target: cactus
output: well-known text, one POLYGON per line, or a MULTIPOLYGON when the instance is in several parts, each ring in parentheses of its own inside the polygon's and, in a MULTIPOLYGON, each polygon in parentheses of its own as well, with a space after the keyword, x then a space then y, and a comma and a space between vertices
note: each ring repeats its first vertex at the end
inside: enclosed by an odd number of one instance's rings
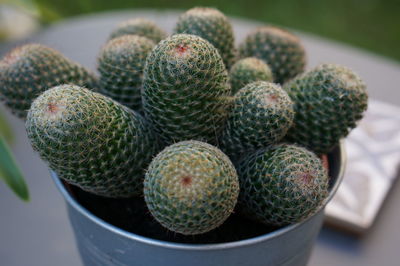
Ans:
POLYGON ((140 91, 142 86, 144 65, 147 57, 155 45, 152 41, 144 37, 133 35, 123 35, 109 41, 103 48, 98 59, 98 70, 100 74, 100 92, 105 95, 110 97, 122 104, 134 110, 141 112, 142 107, 140 91))
POLYGON ((153 159, 146 173, 144 184, 144 190, 145 200, 150 211, 157 221, 170 230, 187 235, 201 234, 216 228, 224 222, 232 212, 236 204, 239 191, 239 185, 236 171, 229 158, 218 149, 208 144, 197 141, 184 141, 172 145, 166 148, 153 159))
POLYGON ((303 72, 306 64, 305 51, 300 41, 296 36, 289 32, 279 28, 271 26, 265 26, 257 29, 249 34, 239 47, 240 58, 249 57, 256 57, 264 61, 269 65, 272 71, 275 82, 282 84, 299 74, 303 72))
POLYGON ((235 60, 236 56, 236 50, 234 44, 234 36, 232 26, 230 22, 226 16, 218 10, 213 8, 200 7, 196 7, 187 11, 179 17, 178 21, 175 28, 175 33, 180 33, 191 34, 199 36, 210 42, 219 52, 227 69, 229 69, 235 60))
POLYGON ((161 29, 153 22, 146 19, 140 18, 132 19, 123 22, 118 25, 112 32, 109 39, 113 39, 125 35, 138 35, 147 38, 151 40, 156 44, 163 39, 167 37, 166 32, 161 29))
POLYGON ((195 35, 177 34, 162 41, 153 49, 146 61, 142 94, 142 101, 146 116, 152 123, 159 134, 167 144, 190 139, 200 140, 213 143, 222 129, 228 113, 230 89, 227 72, 218 51, 207 41, 195 35))
POLYGON ((109 98, 81 87, 70 85, 62 85, 47 90, 34 101, 27 115, 26 128, 31 145, 39 154, 42 159, 62 178, 68 182, 78 186, 84 190, 99 195, 109 197, 128 197, 142 194, 142 182, 144 175, 144 170, 150 162, 152 157, 158 150, 156 138, 150 127, 140 115, 114 101, 109 98))
POLYGON ((254 57, 249 57, 240 60, 235 63, 230 70, 229 74, 231 87, 232 89, 232 94, 234 94, 249 83, 257 81, 268 81, 272 82, 273 78, 271 70, 268 65, 261 60, 254 57))
POLYGON ((301 221, 318 211, 328 194, 328 178, 326 170, 323 167, 320 159, 314 154, 304 148, 294 145, 283 144, 272 146, 247 155, 243 157, 237 168, 241 187, 238 203, 238 208, 242 214, 250 218, 269 225, 280 226, 286 225, 301 221))
POLYGON ((292 124, 294 115, 293 104, 288 95, 279 85, 263 81, 257 81, 247 85, 235 94, 232 107, 230 113, 226 126, 222 134, 220 144, 223 151, 230 156, 233 161, 236 161, 243 153, 254 150, 279 142, 285 135, 292 124))
POLYGON ((25 119, 28 110, 33 100, 44 91, 54 86, 66 83, 70 83, 94 89, 97 87, 96 80, 93 74, 80 65, 66 58, 62 54, 55 50, 40 44, 27 44, 16 48, 9 52, 0 62, 0 98, 11 110, 18 117, 25 119))
POLYGON ((322 64, 310 71, 296 78, 284 86, 294 103, 296 114, 294 120, 293 127, 288 131, 287 140, 306 147, 319 154, 327 153, 343 138, 356 126, 356 122, 362 118, 363 113, 367 108, 367 103, 368 97, 365 84, 353 71, 346 67, 332 64, 322 64))

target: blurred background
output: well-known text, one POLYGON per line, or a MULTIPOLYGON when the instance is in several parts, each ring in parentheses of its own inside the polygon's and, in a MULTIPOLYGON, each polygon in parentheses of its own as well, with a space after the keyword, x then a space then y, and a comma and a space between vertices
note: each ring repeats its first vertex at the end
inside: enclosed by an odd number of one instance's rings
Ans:
POLYGON ((18 38, 39 28, 67 17, 110 10, 143 8, 166 9, 187 9, 197 5, 216 7, 229 16, 243 17, 281 25, 347 43, 396 60, 400 60, 400 10, 400 0, 394 0, 261 0, 249 0, 243 1, 221 0, 186 1, 176 0, 137 0, 133 1, 119 0, 14 0, 0 0, 0 40, 18 38), (13 31, 9 30, 12 24, 13 31))

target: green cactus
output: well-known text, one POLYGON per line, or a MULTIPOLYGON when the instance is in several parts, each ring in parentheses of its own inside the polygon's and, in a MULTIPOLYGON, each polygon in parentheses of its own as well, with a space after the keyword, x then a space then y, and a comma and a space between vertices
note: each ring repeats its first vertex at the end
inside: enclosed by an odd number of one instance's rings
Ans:
POLYGON ((154 42, 144 37, 133 35, 123 35, 109 41, 103 48, 98 58, 98 70, 100 74, 100 92, 105 95, 110 97, 122 104, 132 109, 140 112, 142 111, 141 96, 140 92, 142 87, 144 66, 147 57, 155 45, 154 42))
POLYGON ((272 146, 247 155, 242 159, 237 168, 241 187, 238 203, 238 208, 240 212, 250 218, 269 225, 282 226, 302 221, 316 212, 322 205, 328 194, 328 179, 327 172, 322 165, 321 161, 316 155, 302 147, 292 145, 283 144, 272 146))
POLYGON ((149 20, 142 18, 135 18, 137 19, 132 19, 124 21, 117 26, 112 32, 109 39, 113 39, 119 37, 123 35, 138 35, 147 38, 151 40, 156 44, 167 37, 166 32, 161 29, 153 22, 149 20))
POLYGON ((153 159, 146 173, 144 184, 144 190, 145 200, 150 211, 157 221, 170 230, 187 235, 201 234, 209 231, 221 225, 231 214, 236 204, 239 191, 239 184, 236 171, 229 158, 218 149, 206 143, 195 141, 184 141, 172 145, 166 148, 153 159))
POLYGON ((34 101, 27 115, 26 128, 31 145, 39 154, 44 161, 66 181, 94 194, 110 197, 128 197, 142 194, 142 182, 144 175, 144 170, 158 150, 156 138, 150 127, 140 115, 105 96, 77 86, 69 85, 62 85, 47 90, 34 101))
POLYGON ((0 98, 11 111, 20 118, 25 119, 28 110, 33 100, 44 91, 54 86, 62 84, 69 83, 87 87, 92 89, 97 88, 96 79, 92 73, 80 65, 66 58, 62 54, 55 50, 39 44, 27 44, 16 48, 9 52, 0 62, 0 98))
POLYGON ((218 51, 207 41, 196 35, 176 34, 160 42, 149 55, 146 62, 142 95, 142 101, 146 116, 152 123, 159 134, 167 144, 190 139, 200 140, 212 143, 216 142, 216 138, 222 129, 228 113, 230 89, 227 72, 218 51))
POLYGON ((232 94, 234 94, 242 88, 248 84, 255 81, 266 81, 273 82, 273 76, 271 70, 268 65, 261 60, 254 57, 249 57, 240 60, 235 63, 230 70, 229 74, 231 87, 232 89, 232 94))
POLYGON ((239 47, 240 58, 251 57, 256 57, 262 60, 269 65, 272 71, 275 82, 282 84, 304 71, 306 60, 305 51, 299 39, 291 33, 285 30, 271 26, 265 26, 257 29, 249 34, 239 47))
POLYGON ((175 33, 180 33, 191 34, 199 36, 210 42, 219 52, 227 69, 229 69, 234 62, 236 57, 236 51, 234 43, 234 36, 232 26, 227 17, 217 9, 204 7, 196 7, 187 11, 179 17, 178 21, 175 28, 175 33))
POLYGON ((364 112, 367 108, 367 103, 368 97, 365 84, 353 71, 346 67, 332 64, 323 64, 285 84, 284 88, 294 102, 295 110, 295 116, 293 126, 288 132, 287 136, 287 140, 308 148, 319 154, 323 154, 329 152, 333 147, 337 145, 340 139, 346 137, 350 131, 356 126, 356 122, 362 118, 364 112))
POLYGON ((236 93, 234 97, 233 103, 227 123, 220 139, 221 149, 235 162, 244 152, 252 151, 279 142, 285 135, 292 124, 294 115, 293 104, 288 95, 279 85, 263 81, 257 81, 247 85, 236 93))

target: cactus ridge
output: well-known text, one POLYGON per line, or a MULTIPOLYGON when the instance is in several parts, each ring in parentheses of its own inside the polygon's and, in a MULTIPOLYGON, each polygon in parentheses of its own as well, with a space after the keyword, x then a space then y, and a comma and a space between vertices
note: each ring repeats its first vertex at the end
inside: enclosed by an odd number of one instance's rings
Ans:
POLYGON ((82 66, 68 59, 58 51, 40 44, 27 44, 16 48, 9 52, 0 62, 0 98, 13 113, 20 118, 25 119, 28 110, 33 100, 43 92, 48 89, 54 86, 66 83, 70 83, 87 87, 93 89, 97 89, 97 80, 93 74, 82 66))
POLYGON ((230 69, 237 56, 237 52, 234 43, 234 35, 232 26, 228 18, 221 12, 215 8, 199 7, 195 7, 187 11, 179 17, 174 32, 177 33, 191 34, 199 36, 210 42, 219 52, 227 69, 230 69))
POLYGON ((195 35, 177 34, 162 41, 153 49, 146 61, 142 94, 142 101, 146 116, 167 144, 190 139, 200 140, 213 143, 222 129, 227 116, 231 90, 228 81, 228 75, 218 51, 207 41, 195 35))
POLYGON ((158 149, 156 138, 150 127, 142 117, 133 111, 102 95, 77 86, 69 85, 61 85, 48 90, 38 97, 32 104, 27 116, 26 129, 32 146, 39 154, 44 161, 48 163, 49 167, 58 173, 59 177, 85 190, 101 196, 114 197, 128 197, 142 194, 142 182, 144 175, 144 170, 158 149))
POLYGON ((238 61, 234 64, 230 70, 229 74, 230 82, 232 90, 232 94, 234 94, 249 83, 257 81, 266 81, 273 82, 273 76, 270 67, 266 63, 261 60, 254 57, 247 57, 249 58, 244 58, 238 61))
POLYGON ((279 142, 285 135, 292 124, 294 116, 293 103, 289 96, 278 84, 262 81, 256 81, 247 85, 235 94, 227 123, 220 139, 221 149, 229 155, 233 161, 245 153, 251 151, 279 142))
POLYGON ((155 23, 149 20, 142 18, 136 18, 134 19, 130 19, 122 22, 114 29, 110 35, 109 39, 113 39, 125 35, 138 35, 147 38, 151 40, 156 44, 167 37, 167 33, 163 30, 158 27, 155 23))
POLYGON ((105 95, 110 97, 122 104, 130 108, 139 112, 142 112, 141 96, 141 89, 143 81, 143 72, 146 59, 148 55, 156 44, 148 38, 135 35, 123 35, 109 41, 103 48, 98 58, 98 70, 100 74, 100 92, 105 95))
POLYGON ((340 139, 346 137, 350 131, 362 117, 364 112, 367 108, 368 97, 365 83, 350 69, 343 66, 332 64, 321 64, 310 71, 301 75, 285 85, 284 88, 288 93, 294 103, 296 113, 293 125, 287 135, 287 140, 309 148, 319 154, 328 153, 338 143, 340 139))
POLYGON ((280 144, 261 149, 244 157, 237 168, 241 187, 238 203, 239 210, 250 218, 269 225, 282 226, 302 221, 316 212, 322 205, 328 194, 328 180, 327 171, 323 168, 321 160, 313 153, 301 147, 294 145, 280 144))
POLYGON ((170 230, 187 235, 201 234, 209 231, 221 225, 234 210, 239 192, 239 184, 236 171, 228 157, 217 148, 209 144, 197 141, 184 141, 172 145, 166 148, 154 158, 147 171, 144 183, 144 190, 145 200, 150 211, 157 221, 170 230))
POLYGON ((282 84, 304 71, 306 60, 305 51, 299 39, 291 33, 285 30, 272 26, 265 26, 257 29, 249 34, 239 46, 240 58, 251 57, 256 57, 266 62, 271 68, 274 78, 274 82, 282 84))

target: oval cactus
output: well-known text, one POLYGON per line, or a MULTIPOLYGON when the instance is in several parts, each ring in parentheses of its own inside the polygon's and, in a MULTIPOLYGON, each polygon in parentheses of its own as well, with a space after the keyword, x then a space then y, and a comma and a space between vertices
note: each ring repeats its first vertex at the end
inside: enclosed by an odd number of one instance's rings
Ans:
POLYGON ((243 154, 278 142, 283 138, 292 124, 294 114, 292 101, 288 95, 279 85, 263 81, 257 81, 247 85, 236 93, 234 97, 232 107, 224 130, 220 139, 221 149, 235 161, 243 154))
POLYGON ((158 149, 156 137, 153 131, 142 117, 133 111, 102 95, 77 86, 67 85, 62 85, 48 90, 36 99, 29 110, 26 122, 26 128, 31 145, 39 154, 42 159, 64 180, 94 194, 109 197, 128 197, 142 194, 142 183, 145 169, 158 149))
POLYGON ((180 33, 191 34, 199 36, 210 42, 219 52, 227 69, 229 69, 235 60, 236 56, 236 50, 234 44, 234 36, 232 26, 230 22, 226 16, 218 10, 214 8, 200 7, 196 7, 191 9, 190 9, 180 16, 175 27, 175 33, 180 33))
POLYGON ((213 143, 222 129, 228 113, 229 97, 231 92, 228 80, 228 75, 218 51, 207 41, 195 35, 177 34, 162 41, 155 47, 148 57, 146 62, 142 95, 142 101, 146 116, 167 144, 190 139, 200 140, 213 143))
POLYGON ((239 185, 236 171, 229 158, 218 149, 208 144, 197 141, 184 141, 172 145, 166 148, 154 158, 147 171, 144 183, 144 190, 145 200, 150 211, 157 221, 170 230, 187 235, 201 234, 209 231, 221 225, 229 216, 235 207, 239 191, 239 185))
POLYGON ((48 89, 54 86, 69 83, 87 87, 93 89, 97 89, 97 81, 93 74, 82 66, 68 59, 59 52, 51 48, 38 44, 27 44, 16 48, 9 52, 0 62, 0 98, 12 112, 20 118, 25 119, 29 108, 33 100, 43 92, 48 89))
POLYGON ((242 88, 248 84, 257 81, 266 81, 273 82, 273 76, 270 67, 266 63, 261 60, 254 57, 249 57, 240 60, 235 63, 230 70, 229 74, 231 87, 232 89, 232 94, 234 94, 242 88))
POLYGON ((143 72, 146 59, 149 54, 155 45, 154 42, 144 37, 136 35, 123 35, 123 36, 112 39, 104 46, 98 58, 98 70, 100 74, 100 92, 105 95, 110 97, 122 104, 136 111, 142 112, 141 95, 141 91, 143 80, 143 72))
POLYGON ((365 84, 351 69, 339 65, 329 64, 323 64, 285 84, 284 88, 287 92, 293 101, 296 114, 292 128, 288 131, 287 140, 306 147, 319 154, 323 154, 328 152, 356 126, 356 122, 362 118, 364 112, 367 108, 368 97, 365 84))
POLYGON ((302 147, 292 145, 282 144, 280 145, 274 145, 247 155, 242 159, 237 168, 241 187, 238 203, 240 212, 248 217, 268 225, 281 226, 299 222, 305 219, 316 212, 323 203, 328 194, 328 177, 320 159, 316 155, 302 147))

